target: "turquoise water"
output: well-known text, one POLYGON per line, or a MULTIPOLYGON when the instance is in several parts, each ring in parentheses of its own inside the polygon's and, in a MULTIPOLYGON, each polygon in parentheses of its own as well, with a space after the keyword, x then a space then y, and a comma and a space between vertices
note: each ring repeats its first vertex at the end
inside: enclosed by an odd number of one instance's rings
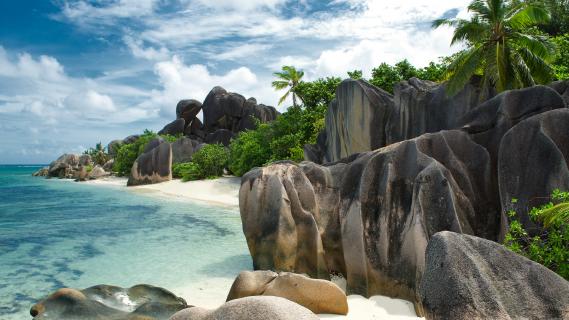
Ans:
MULTIPOLYGON (((83 288, 98 284, 109 284, 127 287, 140 283, 146 283, 164 287, 177 293, 176 288, 197 289, 208 279, 220 279, 224 283, 230 283, 240 270, 252 268, 237 208, 224 208, 142 195, 119 186, 105 186, 31 177, 37 167, 21 166, 0 166, 0 320, 30 319, 29 308, 40 298, 61 287, 83 288)), ((192 297, 185 297, 192 305, 192 297)))

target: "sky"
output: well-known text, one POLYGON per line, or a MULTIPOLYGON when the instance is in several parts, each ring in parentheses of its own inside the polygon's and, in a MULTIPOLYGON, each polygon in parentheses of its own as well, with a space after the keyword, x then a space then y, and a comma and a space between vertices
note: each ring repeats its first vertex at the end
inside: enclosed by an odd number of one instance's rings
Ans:
MULTIPOLYGON (((334 0, 326 1, 304 0, 297 1, 281 0, 19 0, 0 2, 0 164, 47 164, 63 153, 79 153, 99 142, 104 143, 149 129, 157 131, 175 118, 175 106, 179 100, 192 98, 202 101, 213 86, 220 85, 229 91, 256 98, 258 102, 275 106, 282 93, 271 88, 272 74, 284 65, 292 65, 305 71, 305 81, 328 76, 347 77, 346 71, 361 70, 368 78, 373 68, 384 62, 392 64, 405 58, 420 67, 458 50, 449 46, 453 30, 447 28, 431 29, 433 19, 466 15, 467 0, 334 0)), ((286 109, 286 103, 277 108, 282 111, 286 109)))

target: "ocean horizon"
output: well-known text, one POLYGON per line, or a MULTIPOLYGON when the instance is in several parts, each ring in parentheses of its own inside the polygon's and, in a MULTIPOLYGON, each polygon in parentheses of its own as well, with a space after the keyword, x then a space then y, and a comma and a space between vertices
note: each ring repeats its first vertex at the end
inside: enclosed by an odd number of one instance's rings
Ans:
MULTIPOLYGON (((252 269, 252 263, 242 231, 238 208, 211 206, 206 204, 154 196, 136 192, 122 186, 98 185, 55 179, 46 179, 30 176, 40 165, 0 165, 0 299, 0 320, 30 319, 29 310, 37 301, 61 287, 84 288, 100 284, 106 284, 127 287, 143 283, 163 287, 185 298, 189 304, 195 304, 196 299, 206 299, 215 292, 227 290, 239 271, 252 269), (195 291, 203 294, 190 296, 195 291)), ((217 298, 223 301, 225 297, 223 293, 217 298)))

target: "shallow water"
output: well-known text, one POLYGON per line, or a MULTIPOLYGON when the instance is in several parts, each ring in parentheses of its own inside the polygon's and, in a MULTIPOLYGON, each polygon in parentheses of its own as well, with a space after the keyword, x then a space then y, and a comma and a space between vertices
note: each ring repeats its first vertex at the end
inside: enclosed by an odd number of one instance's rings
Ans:
MULTIPOLYGON (((171 199, 157 198, 133 192, 118 186, 104 186, 30 177, 37 167, 11 166, 0 166, 0 320, 29 319, 28 309, 39 299, 61 287, 83 288, 98 284, 112 284, 126 287, 141 283, 146 283, 164 287, 178 293, 200 291, 211 280, 219 278, 225 287, 242 270, 252 268, 237 208, 225 208, 171 199)), ((192 297, 186 297, 191 305, 192 297)))

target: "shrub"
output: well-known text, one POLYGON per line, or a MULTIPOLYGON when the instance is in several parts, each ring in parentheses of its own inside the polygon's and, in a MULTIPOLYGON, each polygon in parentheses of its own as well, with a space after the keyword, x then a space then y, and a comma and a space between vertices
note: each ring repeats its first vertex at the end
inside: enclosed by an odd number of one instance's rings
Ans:
POLYGON ((253 168, 265 165, 270 160, 272 155, 270 147, 271 133, 271 128, 269 124, 261 124, 256 128, 258 129, 241 132, 230 144, 230 152, 229 169, 234 175, 241 176, 253 168))
POLYGON ((227 166, 229 159, 229 153, 227 149, 221 144, 208 144, 203 147, 192 156, 192 162, 199 168, 200 178, 215 178, 223 175, 224 170, 227 166))
POLYGON ((178 163, 173 165, 172 169, 173 177, 182 179, 182 181, 189 181, 202 179, 204 176, 201 169, 196 163, 192 162, 186 162, 184 163, 178 163))
POLYGON ((106 152, 105 147, 103 147, 101 142, 100 142, 96 144, 95 148, 91 148, 85 151, 84 150, 84 154, 90 155, 92 160, 94 163, 102 166, 103 165, 111 158, 106 152))
MULTIPOLYGON (((569 281, 569 193, 555 190, 551 197, 551 202, 539 207, 531 209, 529 215, 533 221, 541 223, 543 227, 540 234, 533 236, 529 235, 522 225, 516 218, 517 214, 514 210, 509 210, 508 215, 511 221, 509 231, 506 235, 504 241, 504 245, 511 250, 545 266, 569 281)), ((514 203, 518 200, 514 199, 511 201, 514 203)))

